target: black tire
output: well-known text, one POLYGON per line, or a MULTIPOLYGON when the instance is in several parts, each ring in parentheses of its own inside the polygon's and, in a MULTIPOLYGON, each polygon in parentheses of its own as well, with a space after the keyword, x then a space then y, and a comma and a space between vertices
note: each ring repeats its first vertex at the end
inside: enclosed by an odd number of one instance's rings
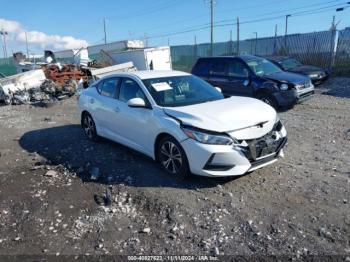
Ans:
POLYGON ((157 146, 157 159, 164 169, 169 173, 176 176, 184 178, 190 176, 190 171, 187 157, 185 152, 180 144, 177 140, 170 136, 164 136, 159 142, 157 146))
POLYGON ((85 112, 82 116, 81 123, 84 133, 89 140, 96 142, 99 140, 99 137, 96 130, 96 126, 94 121, 92 117, 89 113, 85 112))
POLYGON ((271 106, 276 109, 278 108, 278 106, 275 100, 271 95, 267 94, 260 94, 257 96, 257 100, 258 99, 267 104, 271 106))

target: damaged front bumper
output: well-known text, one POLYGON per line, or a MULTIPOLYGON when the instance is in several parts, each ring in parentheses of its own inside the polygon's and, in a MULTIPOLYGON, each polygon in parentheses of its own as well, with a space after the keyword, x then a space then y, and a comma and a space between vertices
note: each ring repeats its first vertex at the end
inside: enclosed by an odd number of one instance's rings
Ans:
POLYGON ((273 96, 277 102, 278 106, 283 108, 284 107, 289 107, 307 100, 311 98, 314 94, 314 86, 312 85, 306 88, 298 88, 285 91, 281 91, 273 93, 273 96))
POLYGON ((279 120, 274 126, 272 130, 260 138, 249 140, 241 140, 239 145, 210 145, 200 143, 191 139, 187 139, 181 143, 186 153, 190 167, 191 172, 198 175, 213 177, 230 176, 238 176, 276 162, 279 158, 284 156, 283 149, 287 142, 287 136, 285 128, 279 120))
POLYGON ((297 92, 297 102, 300 103, 304 101, 309 100, 313 96, 315 92, 314 90, 314 86, 312 85, 306 88, 300 89, 298 87, 297 92))

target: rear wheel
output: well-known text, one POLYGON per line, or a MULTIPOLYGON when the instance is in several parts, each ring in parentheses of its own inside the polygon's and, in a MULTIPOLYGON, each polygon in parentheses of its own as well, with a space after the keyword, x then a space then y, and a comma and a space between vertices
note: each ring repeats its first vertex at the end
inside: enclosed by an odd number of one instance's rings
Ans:
POLYGON ((188 176, 190 173, 188 161, 185 152, 180 144, 177 140, 170 136, 166 136, 159 141, 157 149, 157 158, 160 163, 165 170, 169 173, 173 175, 184 177, 188 176))
POLYGON ((85 134, 89 140, 94 141, 98 141, 99 137, 97 134, 96 129, 95 123, 90 114, 88 113, 84 113, 82 117, 82 119, 81 124, 85 134))

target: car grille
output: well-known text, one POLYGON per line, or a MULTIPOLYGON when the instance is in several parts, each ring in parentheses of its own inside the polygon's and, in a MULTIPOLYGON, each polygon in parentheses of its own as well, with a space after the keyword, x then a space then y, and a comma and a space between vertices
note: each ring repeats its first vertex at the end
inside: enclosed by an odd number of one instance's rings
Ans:
POLYGON ((243 152, 250 162, 251 164, 255 163, 253 164, 269 161, 274 158, 276 158, 280 150, 283 148, 287 141, 287 137, 279 137, 281 138, 276 137, 276 131, 280 131, 282 127, 280 120, 269 133, 262 137, 257 139, 252 140, 248 140, 244 141, 248 144, 248 147, 242 148, 243 152))

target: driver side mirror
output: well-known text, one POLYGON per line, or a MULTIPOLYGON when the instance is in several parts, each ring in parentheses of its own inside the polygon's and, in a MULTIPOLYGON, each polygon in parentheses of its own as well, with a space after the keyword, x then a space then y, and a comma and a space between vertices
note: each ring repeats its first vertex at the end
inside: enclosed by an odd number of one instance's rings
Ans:
POLYGON ((246 79, 248 80, 244 80, 243 83, 244 86, 248 86, 250 83, 250 79, 246 79))
POLYGON ((245 79, 246 78, 243 82, 244 87, 245 86, 249 86, 251 82, 251 75, 247 69, 245 68, 244 67, 243 71, 245 75, 245 79))
POLYGON ((218 92, 222 93, 222 89, 219 87, 215 87, 217 91, 220 91, 218 92))
POLYGON ((145 108, 146 106, 146 105, 145 101, 141 98, 133 98, 129 100, 128 99, 127 104, 130 107, 138 108, 137 107, 139 108, 141 107, 145 108))
POLYGON ((245 78, 250 79, 250 75, 249 71, 245 68, 243 69, 244 77, 247 77, 245 78))

